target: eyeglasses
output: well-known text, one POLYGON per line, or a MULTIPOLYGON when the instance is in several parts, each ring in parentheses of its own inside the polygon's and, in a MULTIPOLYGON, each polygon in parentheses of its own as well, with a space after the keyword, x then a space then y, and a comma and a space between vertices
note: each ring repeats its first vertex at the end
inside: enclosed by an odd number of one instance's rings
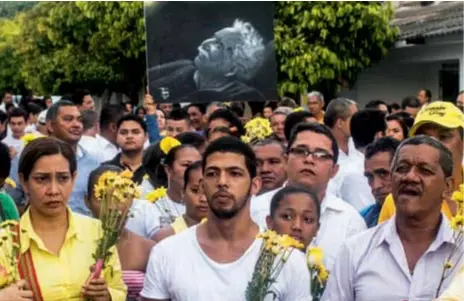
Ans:
POLYGON ((290 153, 301 158, 306 158, 310 155, 312 155, 315 160, 322 161, 333 160, 333 155, 324 150, 319 150, 311 151, 305 148, 295 147, 297 148, 292 148, 289 150, 289 154, 290 153))

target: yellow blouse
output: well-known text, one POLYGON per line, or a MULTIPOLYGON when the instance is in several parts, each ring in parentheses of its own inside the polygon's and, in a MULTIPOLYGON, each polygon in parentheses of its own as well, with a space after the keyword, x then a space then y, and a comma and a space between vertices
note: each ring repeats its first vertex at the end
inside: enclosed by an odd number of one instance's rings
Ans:
MULTIPOLYGON (((381 209, 381 211, 379 215, 378 224, 383 223, 383 222, 388 220, 395 214, 396 210, 396 209, 392 194, 389 194, 386 199, 381 209)), ((452 213, 446 201, 442 202, 441 210, 444 215, 449 219, 453 217, 452 213)))
MULTIPOLYGON (((64 243, 58 256, 48 251, 41 238, 37 235, 32 226, 31 222, 29 208, 20 219, 20 227, 27 231, 21 234, 21 253, 26 252, 30 248, 35 268, 43 299, 49 301, 67 300, 70 301, 83 301, 87 300, 81 294, 82 287, 90 274, 90 268, 95 262, 91 255, 95 252, 98 238, 102 236, 101 221, 78 214, 72 213, 68 208, 69 226, 64 243)), ((116 248, 113 246, 112 255, 102 274, 106 281, 113 301, 125 301, 127 290, 122 278, 121 266, 116 248)))
POLYGON ((449 286, 443 294, 438 300, 441 301, 463 301, 464 299, 464 265, 460 270, 455 276, 453 280, 449 286))
POLYGON ((177 234, 187 229, 188 227, 188 226, 185 221, 182 215, 180 216, 178 216, 172 224, 171 222, 171 227, 172 227, 175 233, 176 234, 177 234))

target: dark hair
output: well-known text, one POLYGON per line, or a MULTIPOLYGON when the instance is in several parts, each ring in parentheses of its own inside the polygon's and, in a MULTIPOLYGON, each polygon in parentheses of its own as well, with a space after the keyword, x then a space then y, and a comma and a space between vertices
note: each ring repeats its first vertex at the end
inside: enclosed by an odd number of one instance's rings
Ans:
POLYGON ((365 106, 365 109, 376 109, 379 107, 377 106, 383 105, 387 106, 387 105, 384 101, 380 100, 373 100, 369 101, 365 106))
POLYGON ((103 164, 94 170, 90 172, 88 180, 87 189, 87 195, 89 202, 93 199, 94 193, 94 188, 98 181, 98 180, 102 174, 108 171, 117 172, 119 172, 118 173, 123 171, 123 169, 117 166, 112 165, 108 164, 103 164))
POLYGON ((60 154, 65 157, 69 164, 70 169, 70 173, 73 174, 77 169, 77 163, 75 154, 73 150, 70 145, 56 138, 52 137, 41 137, 32 141, 26 145, 21 154, 19 161, 18 174, 22 174, 25 180, 27 181, 34 166, 37 161, 44 156, 48 156, 60 154))
POLYGON ((9 113, 8 118, 10 122, 13 117, 22 117, 26 123, 28 119, 28 114, 23 109, 18 107, 19 108, 13 108, 11 112, 9 113))
POLYGON ((145 116, 147 113, 147 112, 145 108, 146 107, 140 106, 138 107, 137 108, 135 112, 137 115, 141 109, 142 110, 145 116))
POLYGON ((350 105, 358 105, 355 101, 345 98, 337 98, 330 101, 326 109, 324 117, 324 124, 328 126, 329 128, 333 128, 337 120, 346 118, 350 116, 350 105))
POLYGON ((194 107, 198 108, 198 110, 202 113, 200 114, 205 114, 206 112, 206 106, 203 104, 196 103, 192 103, 187 106, 187 112, 189 108, 194 107))
POLYGON ((219 126, 212 129, 207 129, 205 130, 205 134, 209 140, 211 134, 216 133, 221 133, 226 134, 230 136, 235 136, 235 133, 232 133, 230 129, 230 128, 223 126, 219 126))
POLYGON ((399 145, 396 151, 393 161, 392 166, 396 166, 398 161, 399 151, 404 147, 408 145, 427 145, 432 147, 439 151, 439 163, 442 170, 446 178, 450 177, 453 173, 453 169, 454 165, 451 151, 438 140, 432 137, 424 135, 419 135, 412 137, 405 140, 399 145))
POLYGON ((375 141, 367 146, 365 150, 365 159, 367 160, 371 158, 378 153, 387 152, 391 155, 391 161, 400 143, 401 142, 391 137, 384 137, 375 141))
POLYGON ((203 160, 202 167, 204 173, 208 157, 215 153, 231 153, 238 154, 244 156, 246 166, 251 178, 255 178, 257 174, 256 156, 251 147, 237 138, 229 136, 225 136, 217 139, 210 144, 207 148, 203 156, 203 160))
POLYGON ((190 181, 190 176, 192 172, 196 170, 201 169, 202 165, 202 161, 201 160, 193 163, 189 166, 186 169, 184 175, 184 188, 183 186, 184 191, 186 190, 187 186, 190 181))
POLYGON ((55 103, 47 110, 46 117, 46 121, 56 121, 59 111, 61 107, 73 107, 77 106, 73 103, 69 101, 65 100, 61 101, 59 101, 55 103))
POLYGON ((36 103, 28 103, 26 107, 26 111, 28 115, 32 114, 33 115, 37 115, 41 112, 43 111, 43 107, 36 103))
POLYGON ((245 107, 244 109, 244 107, 242 102, 234 102, 230 105, 229 109, 238 116, 241 117, 243 117, 245 107))
POLYGON ((4 123, 8 118, 7 112, 6 114, 5 112, 0 110, 0 123, 4 123))
POLYGON ((281 203, 284 198, 290 195, 295 194, 301 194, 299 193, 305 194, 311 198, 315 205, 316 208, 317 220, 318 223, 320 218, 321 212, 321 206, 316 194, 305 188, 300 186, 286 186, 281 189, 272 197, 270 207, 270 215, 273 219, 275 216, 275 214, 281 203))
POLYGON ((10 157, 9 148, 5 143, 0 142, 0 167, 1 165, 0 172, 0 179, 6 179, 9 175, 11 167, 11 161, 10 157))
POLYGON ((401 107, 403 110, 407 107, 415 108, 419 108, 421 107, 421 103, 420 102, 417 98, 418 97, 412 96, 408 96, 403 99, 401 103, 401 107))
POLYGON ((86 110, 81 113, 81 115, 83 126, 83 130, 85 131, 93 127, 97 124, 98 120, 98 114, 96 111, 90 110, 86 110))
POLYGON ((305 121, 305 119, 314 117, 314 116, 311 112, 307 111, 296 111, 298 112, 293 112, 287 116, 284 125, 284 133, 287 140, 288 141, 290 137, 292 129, 298 124, 305 121))
POLYGON ((127 114, 120 118, 117 123, 117 127, 118 131, 119 129, 124 122, 133 121, 139 124, 145 133, 147 133, 147 127, 143 119, 141 118, 137 115, 131 114, 127 114))
POLYGON ((380 132, 384 133, 387 127, 385 119, 385 112, 375 109, 365 109, 357 112, 353 115, 350 124, 350 129, 353 141, 356 148, 362 148, 373 142, 375 138, 376 133, 380 132))
POLYGON ((418 92, 423 91, 425 92, 425 96, 431 101, 432 95, 431 91, 428 89, 422 88, 424 89, 422 89, 418 92))
POLYGON ((401 116, 397 114, 387 115, 386 119, 387 123, 389 121, 397 121, 399 124, 403 132, 403 135, 405 139, 408 138, 409 132, 409 130, 404 118, 404 117, 401 116))
POLYGON ((162 178, 158 178, 159 175, 157 174, 158 166, 160 166, 162 160, 165 156, 160 147, 160 143, 159 140, 156 144, 152 144, 144 151, 143 160, 143 165, 145 169, 146 174, 148 175, 148 179, 150 183, 153 187, 166 186, 167 177, 165 173, 164 173, 162 178))
POLYGON ((174 109, 166 116, 166 120, 173 120, 178 121, 185 120, 189 126, 191 123, 190 118, 188 113, 183 109, 174 109))
POLYGON ((271 138, 267 138, 263 140, 259 140, 251 146, 256 147, 260 147, 270 145, 274 145, 272 144, 278 145, 281 149, 281 155, 284 155, 286 152, 286 147, 283 143, 276 139, 271 138))
POLYGON ((71 100, 75 105, 81 105, 83 104, 83 100, 86 95, 91 95, 90 91, 85 89, 79 89, 72 95, 71 100))
POLYGON ((102 109, 100 113, 100 118, 99 123, 100 129, 107 129, 110 124, 112 123, 116 124, 119 120, 124 114, 123 108, 119 105, 105 105, 102 109))
POLYGON ((389 105, 388 106, 389 111, 390 113, 394 110, 399 110, 401 108, 399 104, 395 102, 396 103, 393 103, 389 105))
POLYGON ((322 135, 326 136, 331 142, 331 146, 333 154, 333 163, 337 163, 339 155, 339 151, 337 142, 330 129, 325 125, 317 123, 301 123, 296 125, 291 134, 287 146, 288 150, 291 148, 295 141, 298 134, 302 132, 308 131, 316 133, 322 135))
POLYGON ((406 124, 408 128, 410 128, 412 127, 414 123, 414 119, 410 113, 406 112, 402 111, 404 112, 398 112, 393 115, 395 115, 401 117, 406 124))
POLYGON ((235 127, 237 129, 237 133, 238 137, 245 135, 245 130, 243 125, 239 118, 233 112, 228 109, 219 109, 215 111, 210 115, 208 120, 208 124, 210 124, 213 120, 222 119, 230 123, 231 127, 235 127))
POLYGON ((179 134, 174 137, 182 143, 180 144, 186 144, 191 145, 198 149, 199 149, 205 145, 206 141, 205 137, 195 132, 184 132, 179 134))

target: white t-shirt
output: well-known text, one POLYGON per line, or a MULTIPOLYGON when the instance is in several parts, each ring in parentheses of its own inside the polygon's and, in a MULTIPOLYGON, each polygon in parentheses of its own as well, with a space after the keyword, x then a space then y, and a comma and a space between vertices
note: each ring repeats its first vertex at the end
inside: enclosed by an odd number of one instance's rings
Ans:
MULTIPOLYGON (((262 239, 256 239, 240 258, 230 263, 218 263, 209 258, 203 251, 197 240, 196 233, 197 225, 164 240, 152 248, 145 276, 144 286, 140 296, 153 299, 168 299, 172 301, 244 301, 247 284, 251 281, 254 268, 259 256, 262 239)), ((266 296, 266 301, 303 301, 311 300, 309 294, 310 282, 304 254, 300 251, 294 250, 270 290, 275 293, 275 298, 270 294, 266 296)))
POLYGON ((126 229, 146 238, 149 239, 160 230, 163 226, 172 223, 167 218, 168 215, 167 210, 174 218, 185 213, 185 205, 182 203, 173 202, 170 198, 166 197, 157 201, 156 204, 151 203, 145 200, 135 200, 131 208, 131 215, 126 224, 126 229))
POLYGON ((15 149, 17 153, 19 153, 21 149, 23 143, 21 139, 17 139, 12 136, 12 134, 7 134, 7 136, 1 141, 9 147, 13 148, 15 149))

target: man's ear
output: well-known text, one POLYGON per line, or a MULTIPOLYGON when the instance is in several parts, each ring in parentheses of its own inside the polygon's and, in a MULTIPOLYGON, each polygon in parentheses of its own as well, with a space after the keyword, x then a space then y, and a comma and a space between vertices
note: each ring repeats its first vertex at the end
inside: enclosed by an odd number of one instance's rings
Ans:
POLYGON ((257 195, 261 189, 261 179, 258 175, 251 180, 251 195, 257 195))
POLYGON ((112 132, 116 133, 117 131, 117 125, 115 123, 111 122, 109 125, 109 130, 112 132))
POLYGON ((334 164, 331 169, 330 176, 331 179, 335 177, 339 170, 339 166, 338 164, 334 164))
POLYGON ((453 193, 453 189, 455 181, 453 177, 452 176, 445 179, 445 188, 442 195, 442 199, 446 200, 450 200, 453 193))
POLYGON ((51 120, 47 120, 46 123, 46 127, 49 134, 53 134, 54 133, 53 128, 52 122, 51 120))

